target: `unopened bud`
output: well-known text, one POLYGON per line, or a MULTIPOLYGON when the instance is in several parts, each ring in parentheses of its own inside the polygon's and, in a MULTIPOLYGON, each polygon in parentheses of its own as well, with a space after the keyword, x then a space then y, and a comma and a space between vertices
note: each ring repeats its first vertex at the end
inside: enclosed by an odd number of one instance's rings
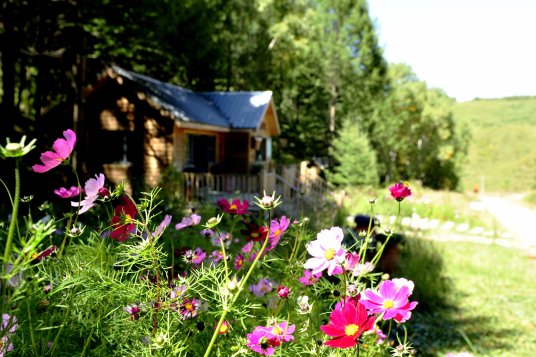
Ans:
POLYGON ((8 151, 13 154, 15 154, 22 150, 22 147, 20 143, 7 143, 5 149, 8 151))

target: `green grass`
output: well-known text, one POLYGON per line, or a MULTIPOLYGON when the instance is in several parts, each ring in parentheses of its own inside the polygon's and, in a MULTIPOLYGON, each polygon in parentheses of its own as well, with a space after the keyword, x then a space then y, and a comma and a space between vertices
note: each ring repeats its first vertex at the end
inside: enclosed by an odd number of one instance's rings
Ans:
MULTIPOLYGON (((442 275, 449 283, 448 303, 450 307, 438 307, 427 312, 417 308, 411 320, 410 329, 415 346, 423 356, 443 356, 449 352, 467 351, 477 356, 506 356, 527 357, 535 355, 536 337, 536 312, 534 308, 534 298, 536 294, 536 286, 533 280, 536 269, 536 262, 522 255, 522 252, 493 245, 481 245, 470 243, 436 243, 435 247, 441 253, 443 268, 442 275)), ((438 274, 437 269, 430 273, 422 266, 423 274, 438 274)), ((436 282, 424 288, 436 289, 436 282)))
POLYGON ((532 144, 536 143, 536 97, 520 97, 486 100, 476 100, 456 104, 454 112, 457 119, 467 123, 472 133, 472 138, 467 159, 463 169, 461 182, 463 190, 471 190, 475 184, 481 185, 482 177, 485 177, 485 187, 487 192, 523 192, 533 187, 536 182, 536 146, 532 144))
MULTIPOLYGON (((496 229, 496 224, 492 216, 487 212, 477 211, 470 209, 470 203, 478 198, 473 192, 468 193, 437 191, 414 185, 414 182, 409 182, 413 193, 410 197, 402 202, 401 207, 401 217, 410 216, 415 213, 424 218, 437 219, 442 222, 451 221, 457 224, 465 223, 472 227, 480 226, 488 230, 492 230, 496 229)), ((385 216, 396 215, 398 210, 398 203, 389 197, 389 193, 387 188, 381 189, 374 189, 352 188, 346 190, 346 194, 344 202, 344 210, 348 215, 363 214, 370 214, 370 206, 368 199, 373 196, 376 196, 376 203, 373 208, 375 215, 381 215, 385 216)))

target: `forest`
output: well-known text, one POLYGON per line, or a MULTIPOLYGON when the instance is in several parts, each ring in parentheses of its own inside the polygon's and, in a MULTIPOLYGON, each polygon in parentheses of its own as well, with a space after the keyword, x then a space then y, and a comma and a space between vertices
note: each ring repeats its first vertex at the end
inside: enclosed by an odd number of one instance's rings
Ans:
POLYGON ((60 129, 83 127, 85 93, 105 67, 112 64, 194 90, 273 90, 283 134, 273 143, 276 162, 286 163, 315 159, 326 167, 328 180, 337 185, 373 185, 399 180, 417 179, 430 188, 456 189, 459 183, 459 167, 466 153, 469 136, 467 129, 455 121, 452 109, 454 101, 441 90, 427 87, 407 65, 386 63, 365 0, 188 0, 178 1, 146 0, 55 0, 39 1, 5 0, 0 13, 1 92, 0 127, 3 136, 17 140, 23 134, 39 140, 51 139, 60 133, 60 129), (71 122, 58 124, 60 114, 66 113, 71 122))

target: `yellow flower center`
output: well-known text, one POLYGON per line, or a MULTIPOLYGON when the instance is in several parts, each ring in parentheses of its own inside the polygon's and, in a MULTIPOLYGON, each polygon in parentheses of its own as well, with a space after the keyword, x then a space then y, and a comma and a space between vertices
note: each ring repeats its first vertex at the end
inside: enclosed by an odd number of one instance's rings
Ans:
POLYGON ((283 333, 283 332, 282 328, 278 326, 274 326, 272 332, 275 335, 282 335, 283 333))
POLYGON ((348 336, 353 336, 358 332, 359 328, 360 327, 354 324, 350 324, 345 327, 345 334, 348 336))
POLYGON ((330 248, 325 251, 324 255, 327 260, 332 260, 334 258, 335 254, 335 250, 332 248, 330 248))
POLYGON ((385 309, 389 309, 394 307, 394 302, 392 300, 388 299, 386 299, 383 303, 383 308, 385 309))
POLYGON ((132 222, 132 218, 129 214, 125 214, 125 218, 124 219, 125 223, 129 223, 132 222))
POLYGON ((409 182, 407 181, 404 182, 404 187, 409 187, 409 182))
POLYGON ((281 230, 279 229, 277 229, 274 233, 275 236, 279 236, 281 234, 281 230))
POLYGON ((232 204, 230 207, 230 210, 236 211, 238 208, 236 204, 232 204))
POLYGON ((225 334, 229 330, 229 326, 226 324, 222 324, 220 327, 219 331, 221 334, 225 334))
POLYGON ((186 310, 191 310, 193 309, 193 305, 190 303, 185 303, 184 307, 185 307, 186 310))

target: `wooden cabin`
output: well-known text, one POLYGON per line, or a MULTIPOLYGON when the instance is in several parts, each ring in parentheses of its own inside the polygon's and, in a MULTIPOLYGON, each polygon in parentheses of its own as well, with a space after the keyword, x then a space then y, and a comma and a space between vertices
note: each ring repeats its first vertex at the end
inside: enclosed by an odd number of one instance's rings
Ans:
POLYGON ((103 172, 112 183, 126 182, 127 187, 134 178, 142 178, 145 185, 154 186, 159 184, 163 171, 172 167, 188 176, 192 180, 205 180, 203 185, 223 177, 220 188, 213 186, 215 190, 232 189, 236 190, 238 183, 244 181, 238 189, 253 192, 271 191, 273 185, 268 178, 272 168, 272 138, 280 134, 280 128, 271 91, 236 92, 195 92, 179 86, 157 80, 113 65, 105 71, 102 77, 89 91, 86 97, 84 117, 86 149, 80 153, 80 161, 84 163, 86 172, 103 172), (233 181, 227 182, 232 175, 233 181))

